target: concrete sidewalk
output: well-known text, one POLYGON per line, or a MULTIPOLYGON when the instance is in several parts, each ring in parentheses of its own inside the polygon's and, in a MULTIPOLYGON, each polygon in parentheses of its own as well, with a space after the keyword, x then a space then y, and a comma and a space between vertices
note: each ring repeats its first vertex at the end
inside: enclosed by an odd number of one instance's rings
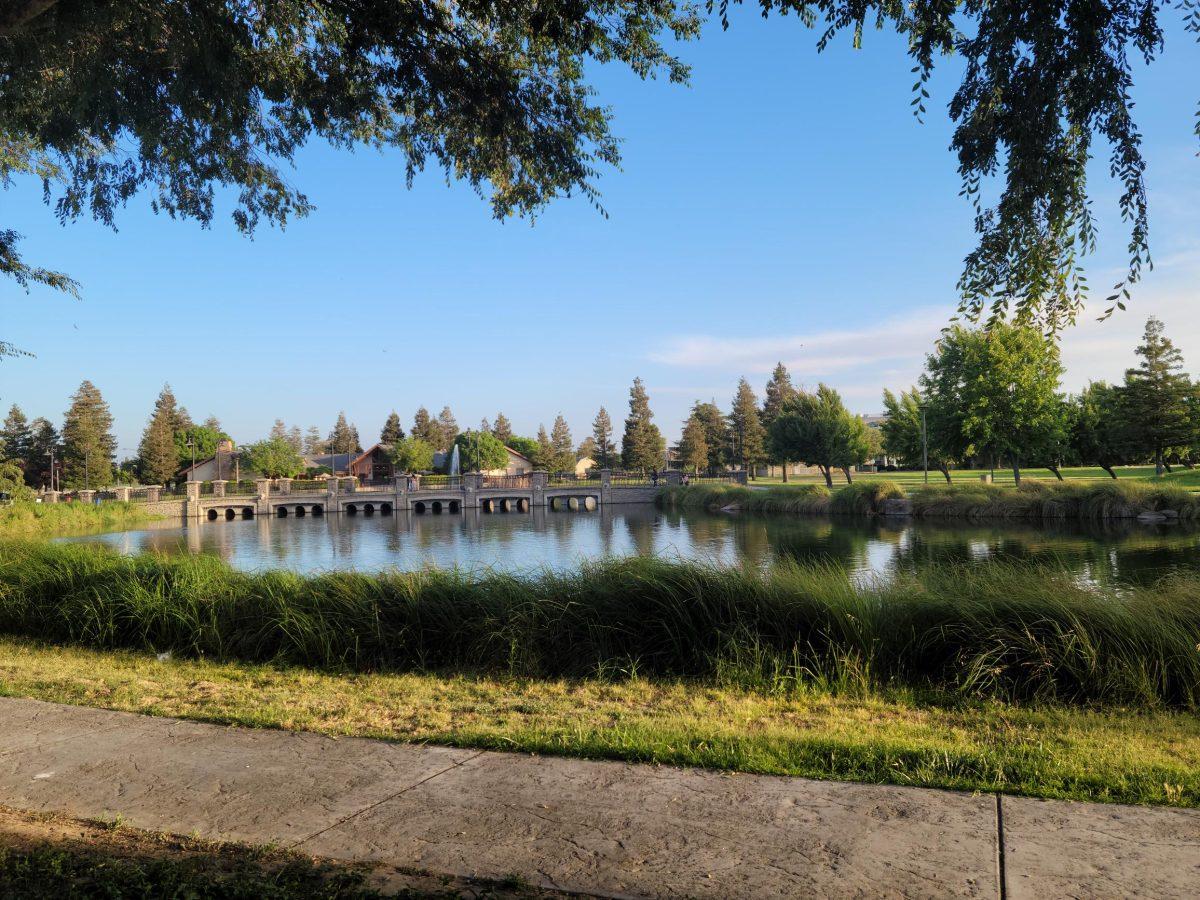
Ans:
POLYGON ((91 818, 121 817, 136 828, 256 843, 274 843, 337 859, 378 861, 459 876, 501 878, 514 874, 545 888, 608 896, 766 897, 786 896, 1200 897, 1200 811, 1062 803, 911 788, 838 783, 495 753, 224 727, 0 697, 0 805, 91 818))

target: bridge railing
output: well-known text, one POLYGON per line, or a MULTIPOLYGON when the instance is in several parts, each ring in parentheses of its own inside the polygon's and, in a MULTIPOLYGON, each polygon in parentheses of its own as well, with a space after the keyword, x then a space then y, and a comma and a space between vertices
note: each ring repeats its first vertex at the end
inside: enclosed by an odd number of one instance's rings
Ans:
POLYGON ((226 496, 257 496, 258 490, 256 482, 244 480, 242 481, 231 481, 227 483, 225 490, 226 496))
POLYGON ((328 488, 327 480, 322 479, 313 479, 309 480, 293 480, 291 486, 291 492, 327 492, 328 488))
POLYGON ((547 487, 598 487, 601 483, 601 479, 598 473, 594 475, 587 473, 581 475, 573 472, 560 472, 556 473, 549 473, 547 477, 547 487))
POLYGON ((532 476, 528 474, 517 474, 489 475, 485 474, 481 478, 481 487, 493 489, 530 489, 532 485, 532 476))
POLYGON ((435 475, 421 475, 418 480, 418 490, 456 490, 461 488, 461 476, 435 475))
POLYGON ((624 471, 613 471, 609 480, 612 486, 658 486, 666 483, 662 475, 648 472, 624 471))

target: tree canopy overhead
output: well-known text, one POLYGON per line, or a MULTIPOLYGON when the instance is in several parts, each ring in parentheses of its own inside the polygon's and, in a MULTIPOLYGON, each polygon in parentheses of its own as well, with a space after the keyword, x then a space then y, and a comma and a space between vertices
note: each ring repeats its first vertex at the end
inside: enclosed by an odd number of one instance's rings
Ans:
MULTIPOLYGON (((705 8, 726 23, 739 0, 580 0, 570 3, 307 0, 111 0, 94 3, 12 0, 0 6, 0 186, 19 176, 40 179, 60 221, 88 214, 109 225, 122 205, 141 190, 150 193, 154 210, 207 223, 214 220, 218 188, 232 192, 234 225, 247 234, 263 221, 282 225, 312 208, 308 199, 284 174, 299 148, 314 137, 338 146, 395 147, 411 178, 429 164, 472 186, 499 216, 535 214, 551 198, 579 193, 596 204, 598 170, 620 161, 610 114, 588 84, 589 64, 618 62, 641 76, 687 80, 687 66, 667 49, 664 41, 698 36, 705 8)), ((1106 145, 1111 175, 1120 185, 1119 211, 1128 225, 1129 267, 1111 300, 1119 306, 1149 261, 1148 216, 1140 133, 1132 113, 1133 64, 1162 52, 1162 10, 1176 7, 1188 30, 1200 36, 1200 0, 757 0, 763 16, 795 14, 816 31, 818 49, 844 34, 860 46, 867 26, 892 28, 906 38, 914 65, 913 108, 922 117, 930 100, 929 79, 939 59, 952 54, 964 60, 964 74, 948 106, 963 193, 975 203, 978 246, 967 256, 959 284, 962 314, 973 319, 1010 314, 1052 330, 1073 322, 1087 293, 1078 260, 1096 245, 1085 170, 1097 140, 1106 145), (999 182, 998 197, 984 200, 992 180, 999 182)), ((18 280, 74 291, 70 277, 22 259, 16 232, 0 228, 0 271, 18 280)))

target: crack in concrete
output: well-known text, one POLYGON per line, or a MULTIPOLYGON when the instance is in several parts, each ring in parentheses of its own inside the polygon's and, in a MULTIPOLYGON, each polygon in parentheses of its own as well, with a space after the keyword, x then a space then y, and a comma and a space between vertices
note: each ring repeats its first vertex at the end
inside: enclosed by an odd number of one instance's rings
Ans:
POLYGON ((327 832, 343 825, 355 818, 399 797, 412 790, 435 779, 440 776, 482 756, 486 751, 481 750, 434 773, 396 792, 343 817, 327 826, 288 845, 288 849, 295 849, 327 832))

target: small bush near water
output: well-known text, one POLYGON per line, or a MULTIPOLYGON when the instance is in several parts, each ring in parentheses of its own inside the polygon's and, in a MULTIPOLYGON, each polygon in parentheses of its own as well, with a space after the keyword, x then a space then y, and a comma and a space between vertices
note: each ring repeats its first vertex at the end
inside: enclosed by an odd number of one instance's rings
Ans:
POLYGON ((0 544, 0 633, 103 649, 126 648, 253 662, 273 662, 356 671, 446 670, 542 677, 638 675, 725 680, 756 688, 779 689, 801 682, 929 687, 988 697, 1091 703, 1132 703, 1194 709, 1200 701, 1200 578, 1179 575, 1146 589, 1085 584, 1065 571, 1007 564, 932 568, 918 575, 857 585, 839 568, 782 565, 768 572, 638 558, 589 564, 570 574, 470 575, 451 571, 303 576, 284 572, 240 573, 213 557, 121 556, 105 549, 81 545, 0 544))
POLYGON ((744 511, 765 513, 874 515, 882 512, 884 500, 910 498, 914 517, 961 518, 1083 519, 1095 521, 1137 517, 1141 512, 1174 511, 1181 520, 1200 520, 1200 496, 1178 486, 1139 481, 1054 482, 1027 480, 1019 486, 977 484, 919 487, 908 492, 896 483, 883 480, 861 480, 831 492, 817 485, 782 488, 754 489, 721 485, 663 488, 658 501, 665 508, 720 510, 732 506, 744 511))

